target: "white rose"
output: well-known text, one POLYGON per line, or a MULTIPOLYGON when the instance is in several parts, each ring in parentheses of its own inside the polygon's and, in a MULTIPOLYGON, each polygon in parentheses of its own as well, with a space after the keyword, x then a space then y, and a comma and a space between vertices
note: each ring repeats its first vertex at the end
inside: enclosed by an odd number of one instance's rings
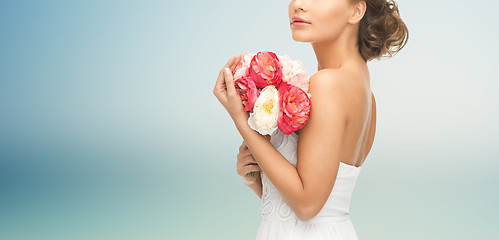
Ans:
POLYGON ((248 123, 250 127, 258 132, 263 135, 270 134, 273 128, 277 127, 279 109, 279 105, 278 103, 279 99, 278 92, 277 88, 273 85, 269 85, 262 89, 259 96, 256 100, 253 110, 253 114, 248 118, 248 123))

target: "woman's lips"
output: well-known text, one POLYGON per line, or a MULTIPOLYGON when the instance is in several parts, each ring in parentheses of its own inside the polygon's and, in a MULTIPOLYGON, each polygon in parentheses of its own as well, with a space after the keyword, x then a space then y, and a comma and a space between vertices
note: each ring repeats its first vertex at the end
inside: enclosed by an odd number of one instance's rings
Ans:
POLYGON ((310 23, 310 22, 304 19, 297 16, 294 16, 291 21, 292 22, 303 22, 310 23))
POLYGON ((306 26, 310 25, 310 23, 297 21, 293 21, 295 22, 292 22, 292 26, 306 26))

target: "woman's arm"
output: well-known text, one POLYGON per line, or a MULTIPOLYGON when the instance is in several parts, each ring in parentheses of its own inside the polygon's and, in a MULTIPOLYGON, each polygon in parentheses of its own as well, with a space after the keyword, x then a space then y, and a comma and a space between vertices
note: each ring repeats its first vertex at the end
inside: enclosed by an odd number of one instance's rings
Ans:
POLYGON ((348 101, 345 81, 345 75, 328 71, 319 71, 310 78, 309 91, 311 95, 312 108, 310 116, 306 124, 300 131, 297 152, 298 161, 296 167, 283 157, 265 137, 249 127, 247 120, 241 119, 235 122, 238 130, 259 166, 300 219, 307 220, 317 215, 324 205, 328 198, 334 185, 340 162, 342 143, 347 122, 347 110, 350 106, 348 101))

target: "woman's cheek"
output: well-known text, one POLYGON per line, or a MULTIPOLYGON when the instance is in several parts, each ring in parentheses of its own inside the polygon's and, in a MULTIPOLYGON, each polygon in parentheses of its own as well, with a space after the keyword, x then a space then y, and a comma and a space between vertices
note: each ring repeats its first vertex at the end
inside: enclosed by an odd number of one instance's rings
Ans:
POLYGON ((317 23, 317 30, 321 32, 324 35, 329 36, 326 38, 336 38, 345 26, 347 23, 347 19, 345 16, 345 12, 347 9, 337 4, 335 5, 331 5, 321 11, 317 14, 318 18, 317 23))

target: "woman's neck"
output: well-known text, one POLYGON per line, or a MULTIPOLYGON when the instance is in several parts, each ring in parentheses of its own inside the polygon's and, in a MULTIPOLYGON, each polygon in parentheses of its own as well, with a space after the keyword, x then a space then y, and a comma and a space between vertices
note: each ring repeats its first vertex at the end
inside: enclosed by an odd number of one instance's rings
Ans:
POLYGON ((342 35, 337 38, 333 40, 324 41, 318 42, 312 42, 312 46, 316 55, 317 60, 318 64, 318 71, 325 69, 332 69, 341 68, 344 63, 350 60, 355 59, 363 59, 358 49, 357 40, 356 42, 357 37, 356 35, 352 37, 346 30, 342 35))

